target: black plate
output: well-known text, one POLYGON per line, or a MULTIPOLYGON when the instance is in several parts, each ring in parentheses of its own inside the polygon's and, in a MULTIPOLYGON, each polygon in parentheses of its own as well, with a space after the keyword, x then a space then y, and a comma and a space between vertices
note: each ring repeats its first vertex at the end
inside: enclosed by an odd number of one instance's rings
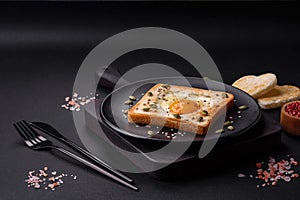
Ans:
POLYGON ((233 121, 234 131, 229 131, 225 126, 224 128, 225 132, 221 134, 220 138, 226 138, 238 136, 244 133, 252 127, 259 121, 261 114, 260 108, 255 100, 251 96, 240 90, 231 86, 215 81, 209 80, 205 80, 201 78, 191 77, 182 78, 182 77, 171 77, 166 78, 160 78, 137 82, 126 85, 110 93, 103 101, 100 107, 100 115, 103 121, 114 130, 121 134, 135 138, 159 141, 172 141, 172 135, 177 137, 173 137, 173 141, 184 142, 193 140, 202 142, 204 140, 204 136, 198 135, 191 133, 165 127, 138 125, 128 123, 126 115, 121 111, 130 109, 131 106, 124 105, 124 101, 128 100, 128 96, 132 95, 136 97, 138 101, 142 97, 144 93, 157 83, 165 83, 175 85, 179 85, 205 89, 208 89, 208 85, 210 90, 220 90, 220 88, 225 87, 225 91, 231 93, 235 96, 235 100, 233 108, 228 111, 226 119, 227 120, 233 121), (237 108, 242 105, 247 105, 248 109, 241 111, 237 108), (149 130, 154 131, 155 135, 151 137, 147 134, 149 130))

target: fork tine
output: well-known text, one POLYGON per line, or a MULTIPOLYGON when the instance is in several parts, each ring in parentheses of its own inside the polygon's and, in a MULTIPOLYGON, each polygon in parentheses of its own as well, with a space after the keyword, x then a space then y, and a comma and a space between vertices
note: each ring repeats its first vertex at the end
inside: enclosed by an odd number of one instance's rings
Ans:
POLYGON ((26 128, 26 127, 22 122, 21 120, 19 123, 18 121, 19 126, 23 132, 24 135, 27 136, 28 140, 29 140, 34 144, 40 143, 41 141, 35 137, 36 136, 32 134, 28 128, 26 128))
POLYGON ((25 142, 27 146, 32 147, 35 143, 36 145, 36 142, 29 138, 25 133, 20 125, 20 124, 18 121, 17 123, 13 123, 13 125, 17 131, 24 140, 24 142, 25 142))
POLYGON ((48 140, 42 136, 35 131, 29 124, 27 121, 24 120, 20 121, 24 123, 23 124, 27 130, 34 138, 36 140, 39 142, 48 140))
POLYGON ((31 134, 30 133, 27 129, 22 122, 23 121, 19 121, 19 122, 16 123, 18 124, 20 128, 23 132, 24 135, 27 136, 28 139, 32 139, 35 137, 31 134))
POLYGON ((13 123, 13 125, 17 131, 23 139, 28 140, 29 138, 25 135, 21 129, 21 127, 19 127, 18 121, 17 123, 13 123))
POLYGON ((26 128, 26 132, 32 137, 30 138, 36 138, 38 136, 37 132, 34 131, 36 130, 32 130, 30 129, 32 128, 27 125, 25 120, 21 120, 20 123, 25 130, 26 128))

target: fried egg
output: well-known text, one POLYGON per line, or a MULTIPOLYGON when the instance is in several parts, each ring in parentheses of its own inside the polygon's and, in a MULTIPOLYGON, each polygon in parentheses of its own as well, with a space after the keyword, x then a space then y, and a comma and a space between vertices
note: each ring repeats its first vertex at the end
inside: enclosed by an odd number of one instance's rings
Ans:
POLYGON ((185 99, 182 100, 178 101, 177 101, 171 104, 169 108, 170 112, 173 114, 186 114, 191 113, 197 111, 200 107, 198 103, 197 102, 185 99))
POLYGON ((210 107, 211 99, 209 94, 205 94, 201 95, 190 91, 176 90, 162 90, 158 95, 158 102, 157 102, 161 109, 162 109, 166 112, 171 114, 175 114, 184 115, 193 113, 198 112, 206 107, 210 107))

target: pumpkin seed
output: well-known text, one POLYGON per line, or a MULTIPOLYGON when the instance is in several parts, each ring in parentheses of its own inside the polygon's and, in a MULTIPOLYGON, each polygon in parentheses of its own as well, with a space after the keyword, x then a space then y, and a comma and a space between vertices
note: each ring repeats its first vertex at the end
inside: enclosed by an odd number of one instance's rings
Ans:
POLYGON ((229 97, 227 93, 223 93, 222 96, 224 98, 228 98, 229 97))
POLYGON ((136 101, 136 97, 134 96, 129 96, 129 100, 134 101, 136 101))
POLYGON ((167 89, 171 86, 169 84, 163 84, 160 86, 167 89))
POLYGON ((146 111, 146 112, 150 110, 150 107, 146 107, 142 109, 144 110, 142 111, 146 111))
POLYGON ((147 134, 150 136, 153 136, 154 134, 154 132, 150 130, 148 132, 147 130, 147 134))
POLYGON ((198 123, 199 122, 203 121, 203 117, 201 115, 198 119, 198 123))
POLYGON ((157 105, 155 104, 150 104, 150 108, 156 109, 157 107, 157 105))
POLYGON ((205 117, 206 116, 209 114, 208 111, 204 110, 203 109, 202 113, 205 117))
POLYGON ((218 129, 220 130, 216 130, 215 133, 222 133, 226 131, 223 129, 218 129))
POLYGON ((174 117, 178 119, 181 119, 181 116, 177 113, 172 115, 174 116, 174 117))
POLYGON ((249 108, 245 105, 241 105, 243 106, 239 106, 238 109, 241 110, 245 110, 249 108))
POLYGON ((226 121, 224 124, 224 126, 228 126, 232 124, 232 122, 230 121, 226 121))
POLYGON ((126 100, 124 103, 124 105, 133 105, 133 101, 131 100, 126 100))

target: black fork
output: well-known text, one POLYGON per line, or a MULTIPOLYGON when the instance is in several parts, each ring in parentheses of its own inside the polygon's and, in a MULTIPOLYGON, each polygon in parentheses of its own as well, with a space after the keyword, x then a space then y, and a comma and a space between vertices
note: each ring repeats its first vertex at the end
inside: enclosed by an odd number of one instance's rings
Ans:
POLYGON ((60 147, 53 145, 51 141, 40 135, 24 120, 23 120, 13 124, 13 125, 21 136, 22 136, 24 140, 26 145, 30 148, 34 150, 50 150, 54 149, 59 151, 78 161, 87 166, 99 172, 104 175, 109 177, 118 182, 136 191, 139 189, 135 186, 123 180, 111 173, 106 171, 103 169, 76 155, 60 147))

